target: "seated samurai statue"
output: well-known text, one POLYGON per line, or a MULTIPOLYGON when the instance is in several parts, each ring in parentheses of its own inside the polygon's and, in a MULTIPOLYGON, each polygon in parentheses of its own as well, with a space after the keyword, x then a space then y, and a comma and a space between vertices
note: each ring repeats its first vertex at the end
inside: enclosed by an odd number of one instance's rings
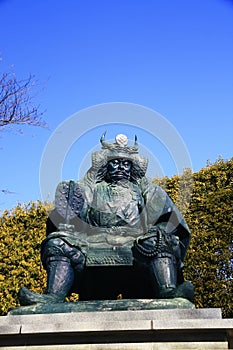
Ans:
POLYGON ((125 299, 167 299, 180 297, 193 301, 193 285, 188 281, 184 281, 183 271, 184 267, 184 260, 190 240, 190 231, 182 215, 164 190, 146 177, 148 160, 138 153, 138 145, 136 136, 134 146, 128 146, 128 138, 122 134, 117 135, 114 143, 106 142, 104 133, 101 138, 102 150, 92 153, 92 166, 81 181, 62 181, 57 188, 55 198, 55 207, 50 214, 47 223, 47 236, 42 243, 41 250, 41 257, 43 265, 47 272, 47 286, 45 294, 35 293, 22 286, 19 292, 20 305, 30 305, 40 303, 62 303, 71 292, 79 293, 79 300, 93 300, 116 299, 120 296, 125 299))

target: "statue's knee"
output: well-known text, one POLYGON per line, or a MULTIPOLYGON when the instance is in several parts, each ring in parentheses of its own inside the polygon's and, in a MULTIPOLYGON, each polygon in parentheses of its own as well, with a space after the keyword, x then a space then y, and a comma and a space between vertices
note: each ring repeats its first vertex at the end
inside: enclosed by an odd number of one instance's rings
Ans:
POLYGON ((83 253, 77 248, 69 245, 64 241, 60 238, 53 238, 49 240, 46 243, 43 247, 41 254, 42 262, 45 267, 49 261, 56 259, 57 260, 64 260, 69 261, 71 265, 76 269, 74 270, 81 270, 84 266, 85 261, 85 257, 83 253))
POLYGON ((135 241, 133 246, 132 249, 133 256, 135 260, 138 264, 144 263, 148 264, 158 253, 156 245, 157 241, 156 242, 157 237, 155 236, 156 237, 152 237, 145 239, 144 238, 140 239, 140 238, 135 241))
POLYGON ((80 272, 82 271, 85 265, 85 257, 84 255, 79 249, 75 248, 70 254, 70 258, 71 264, 75 270, 75 271, 80 272))
POLYGON ((56 259, 57 260, 62 260, 64 257, 68 262, 69 258, 69 255, 68 257, 66 250, 68 249, 65 249, 67 244, 60 238, 52 238, 42 244, 41 255, 41 259, 44 266, 46 266, 48 262, 49 261, 54 260, 55 257, 56 259))
POLYGON ((64 242, 59 238, 53 238, 49 240, 42 246, 41 256, 43 261, 48 258, 50 257, 59 256, 64 256, 63 245, 64 247, 64 242))

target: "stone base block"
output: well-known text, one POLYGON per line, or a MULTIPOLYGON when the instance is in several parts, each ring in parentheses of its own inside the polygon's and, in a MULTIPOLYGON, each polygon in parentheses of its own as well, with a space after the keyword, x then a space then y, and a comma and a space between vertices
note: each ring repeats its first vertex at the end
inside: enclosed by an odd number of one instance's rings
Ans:
POLYGON ((107 344, 90 344, 68 345, 34 346, 4 347, 0 349, 4 350, 217 350, 228 349, 227 342, 220 343, 212 342, 194 342, 196 343, 183 342, 157 343, 150 342, 146 343, 121 343, 115 344, 111 343, 107 344))
POLYGON ((212 349, 226 349, 233 348, 233 319, 222 319, 220 309, 208 309, 178 308, 176 309, 116 310, 67 312, 63 313, 41 314, 20 314, 16 315, 10 314, 6 316, 0 317, 0 348, 4 350, 103 350, 145 350, 212 349))

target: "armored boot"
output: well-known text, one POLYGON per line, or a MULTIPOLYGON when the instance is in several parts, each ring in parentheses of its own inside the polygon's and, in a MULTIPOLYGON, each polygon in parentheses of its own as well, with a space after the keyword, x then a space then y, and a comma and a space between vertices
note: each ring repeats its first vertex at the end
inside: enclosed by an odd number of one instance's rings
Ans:
POLYGON ((177 274, 176 261, 175 257, 168 253, 160 253, 150 262, 149 267, 151 276, 151 280, 154 290, 156 297, 164 299, 167 298, 174 298, 176 290, 177 284, 177 274))
POLYGON ((29 291, 26 287, 21 287, 18 296, 21 306, 37 304, 38 303, 46 304, 49 303, 59 303, 64 302, 64 300, 71 288, 74 280, 74 272, 73 268, 70 263, 69 259, 64 257, 49 257, 47 264, 47 283, 46 294, 40 294, 29 291))
POLYGON ((155 290, 157 297, 162 299, 169 298, 167 299, 174 298, 183 298, 187 299, 192 302, 194 298, 194 289, 192 283, 188 281, 183 281, 179 285, 177 282, 177 270, 178 272, 177 263, 175 257, 169 254, 165 253, 160 253, 157 258, 153 260, 150 264, 150 266, 152 277, 153 286, 155 290))

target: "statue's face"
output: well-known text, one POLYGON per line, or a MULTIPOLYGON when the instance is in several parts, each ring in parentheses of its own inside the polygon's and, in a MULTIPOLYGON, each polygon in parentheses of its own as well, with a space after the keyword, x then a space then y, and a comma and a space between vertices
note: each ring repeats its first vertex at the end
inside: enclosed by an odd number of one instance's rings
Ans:
POLYGON ((130 161, 126 159, 112 159, 112 160, 108 162, 108 167, 107 169, 110 179, 114 181, 124 179, 129 179, 130 177, 131 168, 132 164, 131 161, 130 161))

